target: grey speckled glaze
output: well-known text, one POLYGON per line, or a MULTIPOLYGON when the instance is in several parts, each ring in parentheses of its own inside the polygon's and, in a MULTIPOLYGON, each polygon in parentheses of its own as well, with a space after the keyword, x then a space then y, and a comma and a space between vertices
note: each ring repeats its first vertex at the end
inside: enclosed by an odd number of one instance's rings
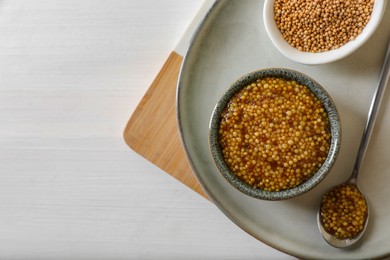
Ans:
POLYGON ((329 95, 321 85, 311 78, 297 71, 281 68, 271 68, 252 72, 242 77, 232 84, 220 99, 215 107, 211 117, 209 129, 209 144, 212 157, 216 165, 220 172, 230 184, 242 192, 252 197, 265 200, 282 200, 292 198, 304 193, 310 190, 317 185, 320 181, 324 179, 332 167, 337 157, 340 148, 341 138, 341 128, 340 119, 334 103, 329 95), (266 191, 254 187, 242 181, 233 173, 230 170, 223 158, 218 139, 218 132, 221 115, 227 104, 234 95, 239 90, 260 78, 275 77, 294 80, 308 88, 323 104, 329 117, 331 136, 331 142, 329 152, 325 161, 319 170, 308 180, 296 187, 291 189, 275 192, 266 191))

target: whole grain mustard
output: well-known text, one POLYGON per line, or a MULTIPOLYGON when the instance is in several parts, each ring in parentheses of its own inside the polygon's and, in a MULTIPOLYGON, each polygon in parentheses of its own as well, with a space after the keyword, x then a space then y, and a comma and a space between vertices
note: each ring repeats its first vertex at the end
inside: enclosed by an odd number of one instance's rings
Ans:
POLYGON ((292 80, 270 77, 257 80, 239 91, 230 101, 221 116, 219 131, 219 141, 225 161, 233 173, 243 181, 255 187, 268 191, 279 191, 289 189, 297 186, 309 179, 321 166, 327 157, 330 145, 330 128, 327 114, 323 105, 313 93, 306 87, 292 80))
POLYGON ((355 185, 347 184, 343 184, 333 188, 326 194, 324 196, 321 203, 320 215, 320 219, 325 229, 328 233, 333 235, 337 238, 342 239, 355 238, 364 228, 368 211, 367 204, 363 196, 355 185))

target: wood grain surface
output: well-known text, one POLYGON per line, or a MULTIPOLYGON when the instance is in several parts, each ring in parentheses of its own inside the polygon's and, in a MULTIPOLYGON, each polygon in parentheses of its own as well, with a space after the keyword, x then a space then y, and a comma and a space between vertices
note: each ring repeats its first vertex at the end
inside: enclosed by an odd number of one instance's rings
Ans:
POLYGON ((166 62, 132 115, 124 131, 124 138, 129 147, 160 168, 180 181, 206 198, 208 198, 194 175, 186 158, 185 153, 182 147, 178 131, 175 108, 176 96, 176 87, 180 68, 183 58, 178 54, 172 51, 166 62))

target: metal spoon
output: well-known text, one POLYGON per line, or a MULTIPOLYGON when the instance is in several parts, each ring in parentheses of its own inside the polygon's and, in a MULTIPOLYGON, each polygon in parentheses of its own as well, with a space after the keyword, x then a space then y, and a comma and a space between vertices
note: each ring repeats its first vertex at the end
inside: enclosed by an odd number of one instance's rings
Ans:
MULTIPOLYGON (((360 145, 354 166, 351 177, 343 184, 345 184, 356 187, 365 200, 364 196, 358 188, 357 185, 357 178, 371 137, 373 129, 375 123, 382 98, 389 81, 390 73, 390 41, 389 41, 382 70, 380 75, 380 79, 373 97, 368 116, 367 121, 362 137, 360 145)), ((366 229, 368 221, 369 213, 367 207, 367 212, 363 230, 358 233, 353 237, 341 239, 330 233, 326 229, 323 224, 321 220, 321 212, 322 204, 320 208, 317 215, 317 220, 320 231, 324 239, 331 245, 335 247, 341 248, 348 247, 354 244, 361 238, 363 234, 366 229)))

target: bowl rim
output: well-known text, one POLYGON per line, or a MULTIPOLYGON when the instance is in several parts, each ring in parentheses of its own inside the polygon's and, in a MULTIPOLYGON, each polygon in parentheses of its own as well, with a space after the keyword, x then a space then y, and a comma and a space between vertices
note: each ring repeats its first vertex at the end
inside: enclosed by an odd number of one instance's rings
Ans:
POLYGON ((275 0, 265 0, 263 8, 263 22, 267 34, 276 49, 289 59, 302 64, 312 65, 328 63, 341 59, 349 55, 358 49, 373 35, 380 23, 385 12, 386 2, 385 0, 376 0, 374 3, 373 9, 370 20, 364 28, 361 34, 358 35, 355 40, 349 42, 337 49, 319 53, 303 52, 291 46, 283 37, 274 20, 274 4, 275 0))
POLYGON ((214 108, 210 119, 209 128, 209 147, 212 158, 218 170, 227 181, 234 187, 245 194, 258 199, 269 200, 283 200, 295 197, 304 193, 312 189, 324 179, 330 171, 335 162, 340 149, 341 139, 341 124, 339 115, 335 104, 330 96, 327 92, 320 84, 310 77, 302 73, 295 70, 283 68, 269 68, 253 71, 243 76, 231 84, 229 88, 223 93, 214 108), (309 179, 297 186, 291 189, 271 192, 256 188, 239 179, 229 168, 225 162, 220 147, 218 133, 219 125, 221 118, 221 114, 231 99, 239 90, 260 78, 266 77, 276 77, 288 79, 292 79, 305 86, 322 102, 329 118, 331 135, 331 142, 327 158, 317 172, 309 179))

